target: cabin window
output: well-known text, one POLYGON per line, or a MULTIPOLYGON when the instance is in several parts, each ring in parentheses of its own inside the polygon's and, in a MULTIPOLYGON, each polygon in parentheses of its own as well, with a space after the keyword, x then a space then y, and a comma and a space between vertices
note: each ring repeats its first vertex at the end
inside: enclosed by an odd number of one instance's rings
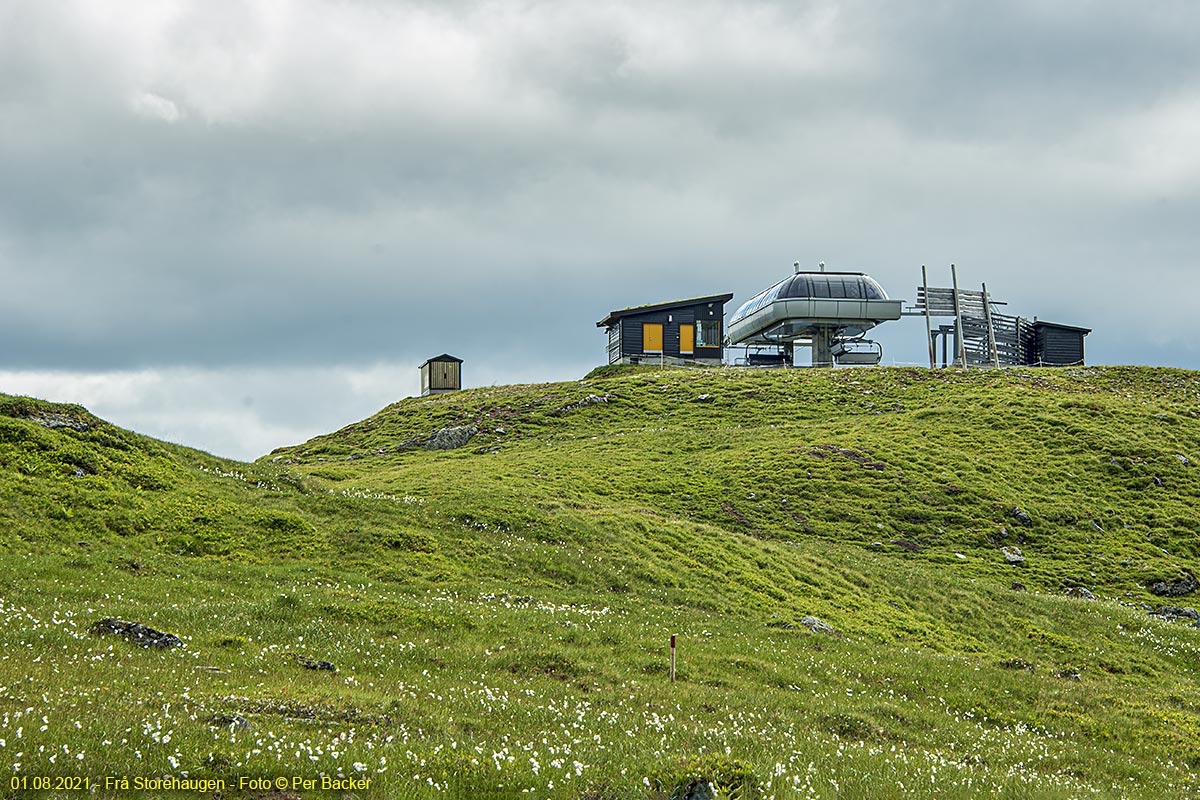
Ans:
POLYGON ((720 322, 716 320, 697 320, 695 329, 696 347, 720 347, 720 322))
POLYGON ((643 323, 643 353, 663 353, 663 325, 660 323, 643 323))

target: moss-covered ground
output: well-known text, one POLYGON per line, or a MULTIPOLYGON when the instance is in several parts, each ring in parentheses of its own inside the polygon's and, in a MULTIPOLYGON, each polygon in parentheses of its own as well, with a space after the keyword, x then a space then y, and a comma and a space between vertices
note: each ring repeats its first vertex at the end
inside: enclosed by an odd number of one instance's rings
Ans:
POLYGON ((77 791, 35 789, 40 778, 87 777, 94 797, 130 797, 135 777, 226 781, 222 797, 528 797, 650 798, 717 797, 1189 797, 1200 793, 1199 629, 1146 612, 1196 600, 1154 596, 1152 584, 1185 579, 1200 558, 1200 374, 1161 368, 999 371, 602 369, 580 382, 488 388, 402 401, 351 427, 243 464, 141 437, 68 406, 0 395, 0 761, 11 796, 78 796, 77 791), (114 616, 183 636, 184 646, 160 651, 89 632, 95 621, 114 616), (450 426, 476 429, 468 444, 455 450, 426 450, 428 436, 450 426), (370 779, 370 789, 320 790, 321 777, 370 779), (677 677, 668 680, 669 635, 678 634, 677 677), (283 794, 243 783, 285 779, 283 794), (818 617, 838 633, 810 631, 805 618, 818 617))

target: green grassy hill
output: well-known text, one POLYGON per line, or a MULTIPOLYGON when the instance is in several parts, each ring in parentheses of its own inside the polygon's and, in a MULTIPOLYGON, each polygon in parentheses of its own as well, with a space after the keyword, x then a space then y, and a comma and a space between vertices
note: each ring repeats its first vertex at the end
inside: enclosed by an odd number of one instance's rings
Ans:
POLYGON ((1132 368, 968 372, 897 369, 764 371, 601 369, 581 382, 490 388, 402 401, 355 425, 243 465, 120 430, 75 407, 0 395, 0 764, 16 778, 15 796, 78 796, 65 788, 38 793, 41 777, 85 777, 101 796, 130 796, 138 777, 226 781, 224 796, 679 797, 1187 797, 1200 793, 1199 629, 1146 612, 1197 600, 1154 593, 1187 586, 1200 555, 1200 374, 1176 370, 1132 368), (153 650, 91 629, 111 616, 182 636, 184 646, 153 650), (321 778, 370 780, 369 789, 321 790, 321 778), (678 680, 669 682, 667 642, 678 633, 678 680), (283 795, 245 781, 268 779, 288 782, 283 795), (429 444, 471 434, 462 447, 436 451, 429 444))

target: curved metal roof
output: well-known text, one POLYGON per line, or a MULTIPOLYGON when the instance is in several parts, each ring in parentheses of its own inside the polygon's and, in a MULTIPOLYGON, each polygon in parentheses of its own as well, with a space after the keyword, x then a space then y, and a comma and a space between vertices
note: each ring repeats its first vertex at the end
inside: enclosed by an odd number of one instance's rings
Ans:
POLYGON ((777 300, 810 298, 819 299, 889 300, 887 294, 874 279, 863 273, 833 272, 798 272, 786 278, 755 296, 738 308, 731 318, 730 324, 746 318, 768 304, 777 300))

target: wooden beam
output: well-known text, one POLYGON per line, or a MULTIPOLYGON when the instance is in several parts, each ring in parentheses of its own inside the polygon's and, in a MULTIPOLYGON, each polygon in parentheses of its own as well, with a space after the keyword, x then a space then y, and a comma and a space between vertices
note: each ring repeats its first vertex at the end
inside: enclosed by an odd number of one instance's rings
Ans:
POLYGON ((927 328, 927 336, 929 348, 930 369, 936 368, 936 360, 935 345, 932 332, 931 317, 931 312, 929 304, 929 292, 926 266, 922 264, 922 282, 925 317, 927 328))
POLYGON ((953 294, 955 318, 955 325, 956 347, 958 351, 955 355, 959 361, 962 368, 967 370, 966 352, 963 334, 961 308, 957 276, 956 267, 952 262, 951 267, 953 287, 953 294))
POLYGON ((999 368, 999 358, 997 348, 995 333, 986 284, 984 282, 982 286, 984 309, 987 327, 989 354, 995 368, 999 368))

